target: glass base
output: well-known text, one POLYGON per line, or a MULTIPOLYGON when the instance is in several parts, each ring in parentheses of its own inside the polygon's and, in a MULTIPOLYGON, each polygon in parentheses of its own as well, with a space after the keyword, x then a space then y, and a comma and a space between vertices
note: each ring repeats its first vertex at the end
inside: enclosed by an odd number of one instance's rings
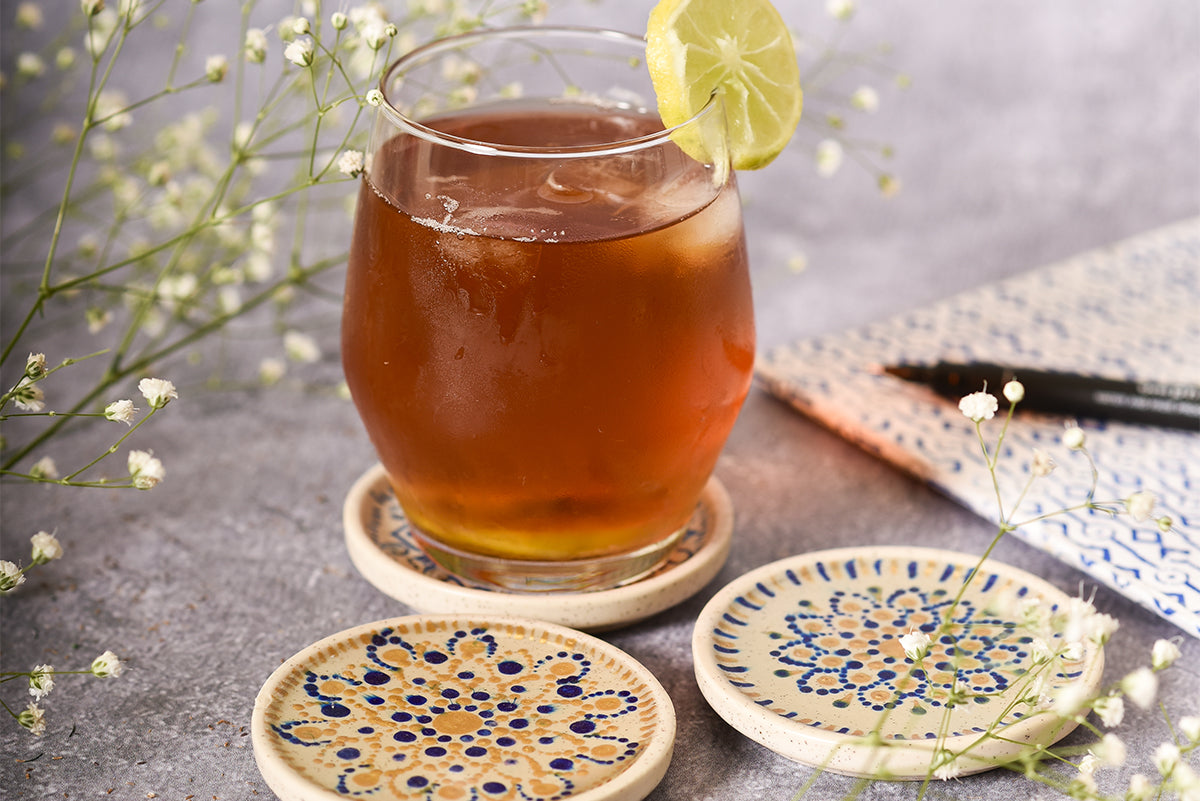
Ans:
POLYGON ((414 527, 413 539, 426 554, 451 574, 486 584, 508 592, 534 593, 551 592, 580 592, 604 590, 638 581, 659 566, 672 551, 686 530, 682 528, 661 541, 631 553, 589 559, 557 561, 520 560, 488 556, 466 552, 437 541, 414 527))

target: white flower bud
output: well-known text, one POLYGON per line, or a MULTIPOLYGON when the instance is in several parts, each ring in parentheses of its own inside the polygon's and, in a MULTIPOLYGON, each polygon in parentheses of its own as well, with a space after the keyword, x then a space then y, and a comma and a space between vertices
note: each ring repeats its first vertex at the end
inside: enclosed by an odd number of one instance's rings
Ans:
POLYGON ((330 21, 334 29, 340 31, 345 29, 348 23, 348 19, 345 13, 339 11, 332 14, 330 21))
POLYGON ((1025 392, 1024 386, 1018 381, 1014 379, 1007 382, 1003 388, 1003 394, 1008 401, 1013 404, 1020 402, 1024 398, 1025 392))
POLYGON ((90 669, 93 675, 102 678, 116 677, 120 676, 124 668, 123 664, 119 658, 111 650, 107 650, 94 659, 90 669))
POLYGON ((32 561, 37 564, 42 564, 62 557, 63 549, 60 543, 53 534, 44 531, 40 531, 31 537, 32 555, 32 561))
POLYGON ((1128 512, 1135 522, 1143 522, 1149 519, 1152 515, 1156 499, 1155 495, 1148 491, 1143 490, 1132 493, 1125 501, 1125 505, 1128 512))
POLYGON ((1075 425, 1071 425, 1065 431, 1062 438, 1062 444, 1071 450, 1080 450, 1086 445, 1086 436, 1084 431, 1079 427, 1075 425))
POLYGON ((998 400, 990 394, 985 392, 974 392, 960 399, 959 407, 964 416, 976 423, 992 418, 998 408, 998 400))
POLYGON ((289 43, 285 49, 284 54, 288 61, 299 67, 305 68, 311 66, 313 62, 314 46, 312 40, 306 37, 306 38, 297 39, 289 43))
POLYGON ((1149 667, 1143 667, 1134 670, 1125 676, 1120 682, 1120 686, 1129 700, 1142 709, 1147 709, 1152 706, 1158 687, 1158 678, 1149 667))
POLYGON ((165 471, 161 461, 153 456, 149 451, 133 450, 128 453, 127 465, 133 486, 139 489, 146 490, 151 489, 159 484, 165 476, 165 471))
POLYGON ((268 46, 268 42, 266 34, 261 28, 252 28, 247 30, 243 46, 243 52, 248 62, 262 64, 265 60, 268 46))
POLYGON ((206 59, 205 66, 205 70, 206 76, 210 82, 217 83, 221 82, 225 78, 228 71, 228 61, 226 57, 218 54, 210 56, 206 59))
POLYGON ((1159 639, 1154 644, 1152 650, 1152 668, 1156 671, 1164 670, 1174 664, 1177 659, 1181 656, 1181 651, 1178 645, 1174 641, 1163 639, 1159 639))
POLYGON ((156 378, 145 378, 140 381, 138 387, 143 396, 150 404, 152 408, 160 408, 178 397, 174 384, 168 380, 156 378))

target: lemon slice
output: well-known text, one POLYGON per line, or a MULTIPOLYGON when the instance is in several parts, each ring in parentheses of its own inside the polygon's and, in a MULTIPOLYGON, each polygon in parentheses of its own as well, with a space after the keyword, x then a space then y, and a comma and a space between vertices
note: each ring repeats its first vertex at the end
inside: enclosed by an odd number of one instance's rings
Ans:
POLYGON ((759 169, 774 159, 787 145, 801 117, 802 97, 798 66, 790 33, 776 9, 766 0, 660 0, 650 14, 647 30, 647 64, 657 98, 659 114, 668 128, 686 122, 704 107, 714 91, 721 91, 726 109, 732 165, 735 169, 759 169))

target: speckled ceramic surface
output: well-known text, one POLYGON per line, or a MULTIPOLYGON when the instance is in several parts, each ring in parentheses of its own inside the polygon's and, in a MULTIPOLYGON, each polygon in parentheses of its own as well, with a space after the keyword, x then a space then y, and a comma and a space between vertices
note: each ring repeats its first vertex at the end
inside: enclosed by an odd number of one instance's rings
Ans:
POLYGON ((676 717, 669 697, 650 672, 619 649, 588 635, 564 627, 513 618, 471 618, 410 616, 363 625, 326 638, 290 658, 271 675, 258 694, 251 722, 254 757, 268 785, 284 801, 357 798, 414 801, 519 799, 523 801, 636 801, 646 796, 665 774, 673 748, 676 717))
MULTIPOLYGON (((708 603, 697 621, 693 642, 696 676, 702 692, 716 712, 741 733, 792 760, 851 775, 887 775, 893 778, 924 778, 938 745, 956 753, 969 749, 955 765, 960 774, 984 771, 1014 756, 1026 742, 1053 743, 1075 727, 1056 716, 1011 703, 1024 692, 1033 671, 1034 632, 1022 623, 1021 605, 1036 600, 1041 610, 1062 610, 1069 597, 1040 578, 989 560, 972 580, 953 616, 958 623, 956 636, 934 642, 922 665, 914 670, 898 639, 913 630, 934 630, 979 558, 930 548, 882 547, 840 549, 803 554, 761 567, 732 582, 708 603), (958 687, 973 697, 948 711, 948 690, 957 674, 958 687), (976 742, 997 719, 1003 719, 1002 738, 976 742), (868 745, 862 736, 879 729, 883 745, 868 745), (941 728, 947 739, 936 740, 941 728)), ((1046 692, 1071 682, 1093 691, 1099 686, 1103 664, 1102 649, 1088 645, 1077 661, 1063 662, 1047 675, 1046 692)))
POLYGON ((678 604, 696 593, 716 575, 728 556, 732 531, 732 509, 727 492, 716 478, 711 478, 684 535, 666 561, 652 574, 633 583, 612 589, 580 593, 509 593, 451 575, 423 553, 413 538, 412 528, 390 489, 383 467, 378 464, 363 474, 346 496, 343 519, 346 543, 351 559, 362 575, 381 591, 420 612, 435 614, 500 614, 522 616, 593 631, 630 624, 678 604))

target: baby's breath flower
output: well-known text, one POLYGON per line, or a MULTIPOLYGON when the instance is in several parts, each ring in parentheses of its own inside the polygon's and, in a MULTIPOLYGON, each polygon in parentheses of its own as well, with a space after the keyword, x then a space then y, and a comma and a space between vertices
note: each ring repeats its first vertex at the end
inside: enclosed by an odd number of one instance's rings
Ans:
POLYGON ((54 668, 48 664, 43 664, 35 667, 29 674, 29 693, 35 700, 40 700, 50 693, 54 687, 54 677, 53 679, 54 668))
POLYGON ((1181 651, 1178 645, 1173 640, 1159 639, 1154 644, 1152 648, 1152 668, 1156 671, 1162 671, 1174 664, 1177 659, 1181 656, 1181 651))
POLYGON ((16 68, 17 74, 29 78, 35 78, 41 76, 45 71, 45 63, 38 54, 30 52, 24 52, 17 55, 16 68))
POLYGON ((55 480, 59 478, 59 473, 56 463, 52 457, 48 456, 43 456, 30 467, 29 474, 35 478, 47 480, 55 480))
POLYGON ((365 99, 368 105, 375 107, 381 106, 384 101, 384 97, 382 93, 379 89, 373 89, 366 92, 365 99))
POLYGON ((882 195, 887 198, 896 196, 901 191, 901 181, 893 175, 884 173, 878 176, 877 181, 877 185, 882 195))
POLYGON ((313 61, 314 46, 312 40, 306 37, 291 41, 285 49, 284 55, 287 60, 299 67, 306 68, 312 65, 313 61))
POLYGON ((105 309, 98 307, 90 307, 84 311, 88 332, 92 334, 96 334, 103 330, 112 320, 112 314, 110 310, 105 309))
POLYGON ((360 34, 368 48, 374 51, 381 49, 388 39, 388 25, 382 19, 372 19, 365 24, 360 30, 360 34))
POLYGON ((1148 801, 1156 794, 1156 789, 1149 779, 1144 774, 1136 773, 1130 777, 1129 785, 1125 797, 1126 801, 1148 801))
POLYGON ((959 404, 960 411, 969 419, 977 423, 992 418, 998 408, 998 400, 990 394, 985 392, 976 392, 963 397, 959 404))
POLYGON ((879 97, 877 91, 873 88, 869 86, 861 86, 852 93, 851 98, 851 105, 857 109, 869 113, 874 113, 879 108, 879 97))
POLYGON ((1124 716, 1125 708, 1123 697, 1117 695, 1111 695, 1098 698, 1093 702, 1093 710, 1100 719, 1103 725, 1108 728, 1113 728, 1121 724, 1124 716))
POLYGON ((0 593, 9 593, 25 581, 25 577, 18 566, 13 562, 6 560, 0 560, 0 593))
POLYGON ((283 377, 286 372, 286 363, 278 358, 263 358, 259 365, 259 380, 265 386, 270 386, 276 384, 283 377))
POLYGON ((153 408, 161 408, 174 399, 179 398, 172 381, 156 378, 144 378, 139 382, 138 389, 153 408))
POLYGON ((264 62, 267 54, 268 42, 266 34, 261 28, 249 28, 246 33, 243 45, 243 52, 248 62, 260 64, 264 62))
POLYGON ((289 358, 297 362, 310 363, 318 361, 321 355, 319 347, 312 337, 295 330, 288 330, 284 336, 284 348, 289 358))
POLYGON ((1178 720, 1178 726, 1191 743, 1196 743, 1200 742, 1200 717, 1196 716, 1186 716, 1178 720))
POLYGON ((151 489, 161 482, 165 476, 165 470, 160 460, 156 458, 148 451, 132 450, 128 453, 127 464, 131 480, 134 486, 139 489, 146 490, 151 489))
POLYGON ((23 2, 18 6, 14 21, 18 27, 34 30, 41 28, 44 22, 44 18, 40 7, 35 2, 23 2))
POLYGON ((849 20, 854 14, 856 9, 854 0, 827 0, 826 5, 826 11, 833 18, 844 21, 849 20))
POLYGON ((939 749, 934 755, 934 762, 933 777, 943 781, 959 776, 961 772, 961 768, 956 762, 956 755, 952 752, 946 749, 939 749))
POLYGON ((1078 683, 1071 683, 1063 686, 1056 691, 1051 700, 1052 711, 1062 718, 1074 718, 1089 701, 1087 688, 1078 683))
POLYGON ((838 141, 833 139, 825 139, 818 143, 815 153, 816 166, 818 174, 823 177, 829 177, 836 173, 843 163, 844 149, 838 141))
POLYGON ((116 422, 123 422, 130 426, 138 410, 129 399, 123 399, 112 402, 105 407, 104 415, 108 420, 116 422))
POLYGON ((46 727, 43 710, 34 702, 30 702, 24 711, 19 714, 17 718, 18 724, 29 731, 35 736, 39 736, 43 734, 46 727))
POLYGON ((1153 703, 1158 687, 1158 678, 1149 667, 1141 667, 1127 674, 1120 682, 1120 686, 1129 700, 1142 709, 1149 709, 1153 703))
POLYGON ((340 31, 345 29, 348 23, 348 19, 345 13, 339 11, 337 12, 333 12, 330 19, 331 24, 334 29, 340 31))
POLYGON ((93 675, 102 678, 112 678, 119 677, 123 671, 124 667, 120 659, 111 650, 107 650, 95 658, 91 664, 90 670, 93 675))
POLYGON ((53 534, 44 531, 40 531, 31 537, 32 555, 33 564, 43 564, 61 558, 64 552, 61 544, 53 534))
POLYGON ((19 409, 32 412, 40 412, 44 407, 44 394, 42 388, 24 376, 12 392, 12 400, 19 409))
POLYGON ((1144 522, 1152 516, 1156 498, 1152 492, 1141 490, 1133 493, 1125 499, 1125 505, 1128 512, 1135 522, 1144 522))
POLYGON ((1018 381, 1014 379, 1009 381, 1004 385, 1003 390, 1004 397, 1011 403, 1015 404, 1023 400, 1025 393, 1025 387, 1018 381))
POLYGON ((1031 469, 1034 476, 1039 477, 1044 477, 1050 474, 1054 469, 1056 465, 1052 457, 1048 453, 1036 448, 1033 451, 1033 459, 1031 469))
POLYGON ((210 82, 217 83, 221 82, 226 77, 228 70, 228 59, 223 55, 217 54, 207 57, 205 64, 205 72, 206 76, 210 82))
POLYGON ((1124 764, 1127 756, 1127 751, 1124 741, 1117 735, 1110 732, 1105 734, 1100 741, 1091 752, 1102 766, 1117 767, 1124 764))
POLYGON ((908 659, 914 662, 918 662, 926 656, 932 641, 928 634, 919 630, 914 630, 899 637, 900 643, 908 659))
POLYGON ((1086 436, 1084 431, 1076 425, 1069 425, 1065 431, 1062 438, 1062 442, 1064 446, 1071 450, 1080 450, 1086 445, 1086 436))
POLYGON ((364 157, 362 152, 357 150, 348 150, 343 152, 337 163, 338 170, 345 175, 352 177, 357 177, 362 173, 364 165, 364 157))
POLYGON ((1154 752, 1153 757, 1154 763, 1160 774, 1165 778, 1169 777, 1179 763, 1181 755, 1180 749, 1173 743, 1167 742, 1159 745, 1154 752))
POLYGON ((70 47, 62 47, 55 53, 55 66, 60 70, 65 71, 69 69, 74 65, 77 55, 75 50, 70 47))
POLYGON ((292 22, 291 28, 295 35, 303 35, 309 33, 310 29, 310 24, 308 19, 304 17, 297 17, 292 22))
POLYGON ((81 0, 80 4, 83 12, 86 16, 94 16, 104 9, 105 5, 104 0, 81 0))

